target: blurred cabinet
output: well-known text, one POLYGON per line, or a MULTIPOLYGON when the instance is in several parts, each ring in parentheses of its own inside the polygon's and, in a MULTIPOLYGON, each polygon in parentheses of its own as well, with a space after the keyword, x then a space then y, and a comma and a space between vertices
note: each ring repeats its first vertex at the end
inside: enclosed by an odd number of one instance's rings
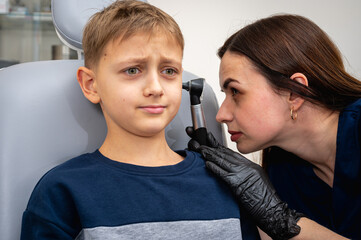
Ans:
POLYGON ((11 1, 8 1, 9 9, 7 13, 0 14, 0 68, 17 63, 34 61, 47 60, 60 58, 76 58, 76 52, 69 49, 63 45, 57 36, 52 21, 50 9, 50 0, 15 0, 11 1), (59 54, 59 49, 64 51, 67 54, 59 54))

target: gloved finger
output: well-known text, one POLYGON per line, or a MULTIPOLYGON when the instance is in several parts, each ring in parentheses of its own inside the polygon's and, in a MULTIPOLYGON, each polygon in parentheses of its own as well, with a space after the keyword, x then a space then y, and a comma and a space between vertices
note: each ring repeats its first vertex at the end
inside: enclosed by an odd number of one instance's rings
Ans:
POLYGON ((228 172, 233 172, 237 165, 232 163, 233 162, 228 159, 233 157, 231 156, 227 156, 222 154, 220 150, 219 152, 218 149, 214 148, 210 148, 205 146, 201 146, 198 150, 199 150, 204 158, 208 161, 212 162, 220 167, 224 170, 228 172))
POLYGON ((190 138, 194 138, 194 128, 191 126, 187 126, 185 130, 187 134, 190 138))
POLYGON ((199 152, 203 154, 205 158, 209 158, 211 159, 218 158, 223 160, 229 162, 233 163, 234 160, 230 161, 230 158, 233 158, 232 154, 229 154, 226 150, 228 149, 224 148, 214 148, 203 145, 201 145, 198 150, 199 150, 199 152))
POLYGON ((206 161, 205 164, 207 168, 208 169, 216 175, 221 178, 223 178, 229 173, 214 163, 209 161, 206 161))
POLYGON ((244 156, 243 155, 228 148, 224 148, 222 151, 224 155, 233 156, 226 159, 228 160, 228 161, 236 165, 238 165, 242 163, 245 163, 250 165, 257 164, 248 159, 244 156))
MULTIPOLYGON (((212 133, 207 131, 207 136, 206 143, 207 141, 206 145, 212 147, 217 147, 221 146, 212 133)), ((193 127, 191 126, 187 126, 185 130, 188 136, 192 138, 193 140, 195 137, 195 131, 193 127)))
POLYGON ((192 151, 197 151, 198 153, 198 147, 199 149, 200 145, 196 140, 192 139, 188 142, 188 149, 192 151))
POLYGON ((228 148, 223 147, 221 148, 211 148, 201 145, 197 151, 201 153, 203 153, 202 152, 210 154, 226 161, 235 166, 242 166, 246 165, 248 166, 256 163, 254 163, 246 158, 240 154, 235 152, 228 148))
MULTIPOLYGON (((213 135, 212 133, 207 131, 207 143, 206 145, 210 147, 217 147, 222 146, 213 135)), ((185 129, 187 134, 190 138, 194 138, 195 136, 195 132, 193 127, 191 126, 189 126, 185 129)))
POLYGON ((221 145, 213 135, 211 132, 208 132, 207 135, 207 146, 214 147, 214 148, 216 147, 220 147, 221 145))
POLYGON ((208 169, 214 174, 218 177, 222 179, 230 186, 232 185, 232 183, 231 179, 226 176, 228 176, 228 172, 223 169, 217 165, 212 162, 206 161, 205 164, 207 168, 208 169))

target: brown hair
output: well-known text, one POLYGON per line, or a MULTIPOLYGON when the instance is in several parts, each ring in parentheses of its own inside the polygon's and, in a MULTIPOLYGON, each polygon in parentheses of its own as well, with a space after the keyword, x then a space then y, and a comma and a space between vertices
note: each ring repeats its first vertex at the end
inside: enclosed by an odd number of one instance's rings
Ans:
POLYGON ((118 0, 103 10, 93 15, 85 27, 83 34, 82 44, 84 52, 85 66, 90 67, 96 66, 107 43, 112 40, 122 37, 122 40, 126 39, 135 34, 141 31, 151 33, 157 30, 162 29, 176 40, 183 51, 184 45, 184 40, 180 28, 173 18, 163 11, 156 7, 144 2, 132 0, 118 0))
MULTIPOLYGON (((231 36, 218 51, 218 55, 222 58, 226 51, 230 51, 248 57, 258 70, 268 81, 275 91, 284 90, 291 92, 300 96, 307 101, 334 111, 340 111, 353 102, 361 97, 361 82, 347 73, 344 67, 341 55, 338 49, 325 32, 314 23, 305 17, 294 15, 277 15, 267 18, 261 19, 243 28, 231 36), (289 78, 296 72, 302 73, 308 78, 308 87, 289 78)), ((263 151, 263 161, 266 155, 272 150, 269 148, 263 151)))

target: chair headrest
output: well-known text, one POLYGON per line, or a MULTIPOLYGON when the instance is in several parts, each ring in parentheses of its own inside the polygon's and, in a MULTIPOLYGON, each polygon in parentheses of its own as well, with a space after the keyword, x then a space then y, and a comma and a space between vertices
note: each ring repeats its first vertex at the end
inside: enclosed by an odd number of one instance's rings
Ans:
MULTIPOLYGON (((53 22, 56 31, 59 37, 64 44, 74 50, 78 51, 82 51, 82 36, 83 30, 87 22, 92 15, 108 6, 116 0, 52 0, 51 4, 52 8, 52 14, 53 22)), ((146 0, 143 2, 147 2, 146 0)))

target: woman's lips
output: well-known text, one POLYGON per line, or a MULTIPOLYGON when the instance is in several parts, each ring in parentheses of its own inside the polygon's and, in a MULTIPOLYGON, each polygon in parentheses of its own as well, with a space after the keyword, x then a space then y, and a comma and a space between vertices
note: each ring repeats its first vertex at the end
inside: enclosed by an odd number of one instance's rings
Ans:
POLYGON ((242 133, 243 132, 229 131, 230 136, 231 134, 230 140, 231 138, 231 141, 235 142, 241 137, 242 133))
POLYGON ((155 114, 159 114, 164 112, 165 106, 155 105, 151 105, 149 106, 142 106, 141 109, 148 113, 155 114))

